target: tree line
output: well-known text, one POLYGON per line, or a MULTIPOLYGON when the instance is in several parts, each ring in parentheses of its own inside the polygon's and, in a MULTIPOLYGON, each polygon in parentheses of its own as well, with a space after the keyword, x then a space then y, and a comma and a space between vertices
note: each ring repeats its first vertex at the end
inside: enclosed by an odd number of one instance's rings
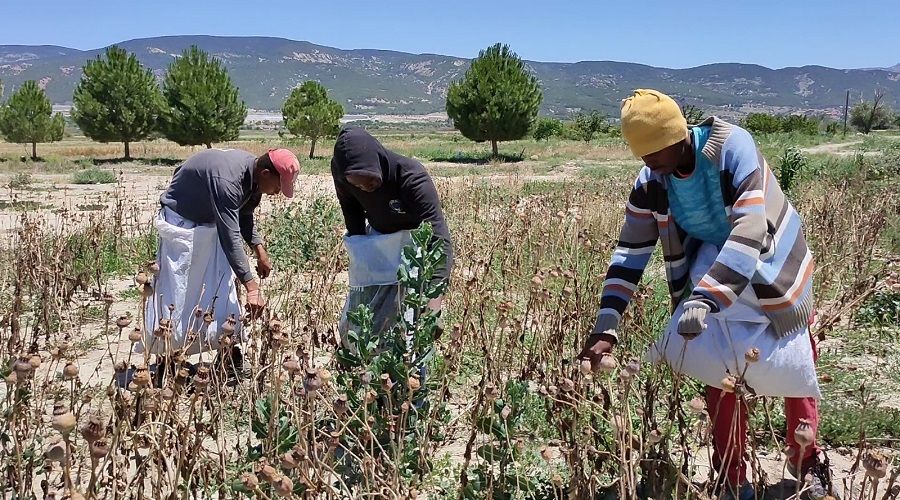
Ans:
MULTIPOLYGON (((160 86, 151 71, 143 67, 135 55, 113 45, 102 55, 86 63, 73 95, 72 119, 87 137, 100 142, 123 142, 125 160, 130 159, 130 143, 160 135, 180 145, 204 145, 235 140, 247 115, 247 109, 222 62, 195 46, 190 47, 171 63, 160 86)), ((478 142, 490 142, 493 156, 498 156, 498 142, 522 139, 530 134, 537 140, 559 137, 589 141, 597 135, 617 132, 608 117, 596 111, 577 113, 570 122, 537 115, 544 95, 538 80, 519 57, 506 45, 498 43, 480 52, 460 80, 450 83, 446 100, 446 111, 453 124, 466 138, 478 142)), ((64 121, 60 114, 52 115, 51 103, 36 82, 29 81, 16 91, 0 109, 0 134, 10 142, 31 143, 33 159, 37 157, 36 143, 62 140, 64 121)), ((314 156, 317 140, 337 134, 345 109, 330 97, 325 87, 314 81, 307 81, 292 90, 282 108, 284 126, 290 134, 310 140, 310 159, 314 156)), ((818 133, 820 120, 800 115, 783 116, 754 113, 745 118, 741 124, 755 133, 789 132, 818 133)), ((883 103, 883 94, 876 94, 875 103, 861 101, 851 111, 851 122, 864 133, 900 122, 883 103)), ((694 105, 681 109, 690 123, 699 123, 704 113, 694 105)))

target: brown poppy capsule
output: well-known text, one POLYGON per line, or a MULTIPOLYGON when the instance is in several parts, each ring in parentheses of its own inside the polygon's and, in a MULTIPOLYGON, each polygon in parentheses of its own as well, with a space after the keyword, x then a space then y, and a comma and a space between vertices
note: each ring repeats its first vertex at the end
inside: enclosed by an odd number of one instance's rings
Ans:
POLYGON ((872 450, 868 452, 867 456, 863 460, 863 465, 866 475, 867 476, 876 481, 884 478, 887 474, 888 462, 887 458, 881 452, 872 450))
POLYGON ((377 399, 377 395, 376 391, 372 390, 367 390, 364 396, 364 400, 365 404, 370 404, 374 403, 377 399))
POLYGON ((539 275, 535 275, 531 280, 531 283, 534 288, 539 289, 543 286, 543 280, 539 275))
POLYGON ((63 369, 63 376, 64 380, 74 380, 79 374, 78 368, 75 364, 71 362, 67 362, 63 369))
POLYGON ((452 327, 450 336, 453 341, 458 341, 461 339, 463 331, 462 330, 462 326, 458 324, 456 324, 452 327))
POLYGON ((14 371, 18 374, 20 378, 25 378, 29 377, 33 370, 32 364, 31 364, 29 356, 23 355, 14 363, 14 371))
POLYGON ((282 331, 283 325, 281 321, 276 318, 271 318, 268 323, 268 330, 273 333, 279 333, 282 331))
POLYGON ((160 266, 158 262, 154 261, 149 261, 146 265, 147 268, 149 272, 155 275, 159 273, 160 271, 160 266))
POLYGON ((65 443, 58 437, 50 443, 45 451, 44 455, 46 459, 52 462, 57 462, 64 463, 67 459, 68 455, 65 443))
POLYGON ((590 359, 582 359, 579 364, 579 370, 582 375, 592 375, 592 367, 590 359))
POLYGON ((115 299, 112 295, 108 293, 104 293, 102 297, 102 299, 105 305, 109 306, 115 303, 115 299))
POLYGON ((162 400, 166 401, 170 401, 175 398, 175 393, 171 388, 167 387, 160 391, 160 396, 162 400))
POLYGON ((116 324, 119 329, 123 329, 131 325, 132 319, 131 315, 122 315, 117 318, 116 324))
POLYGON ((371 371, 366 371, 360 375, 360 380, 363 384, 367 385, 371 383, 373 379, 373 375, 371 371))
POLYGON ((421 383, 418 377, 412 376, 407 379, 408 386, 411 391, 418 391, 421 387, 421 383))
POLYGON ((136 275, 134 279, 135 283, 139 285, 143 285, 148 284, 150 280, 148 275, 143 271, 139 271, 136 275))
POLYGON ((297 460, 292 451, 289 451, 284 453, 281 457, 280 464, 281 468, 287 470, 291 470, 296 469, 299 465, 297 460))
POLYGON ((150 413, 156 412, 159 408, 160 398, 159 389, 152 388, 147 390, 145 397, 143 401, 143 410, 150 413))
POLYGON ((747 350, 745 354, 745 361, 748 363, 755 363, 759 361, 761 353, 759 349, 754 347, 747 350))
POLYGON ((272 484, 282 475, 275 468, 270 465, 265 464, 257 471, 258 477, 267 483, 272 484))
POLYGON ((723 391, 727 393, 734 393, 736 388, 737 382, 736 377, 729 375, 722 379, 721 383, 723 391))
POLYGON ((15 385, 19 382, 17 373, 15 371, 11 371, 5 378, 5 383, 8 385, 15 385))
POLYGON ((202 317, 203 315, 203 311, 200 307, 196 307, 194 310, 194 317, 198 319, 202 317))
POLYGON ((547 394, 551 397, 555 397, 558 395, 559 391, 558 387, 555 385, 551 385, 547 387, 547 394))
POLYGON ((278 497, 289 497, 293 495, 293 483, 291 479, 285 476, 281 476, 278 481, 272 484, 273 489, 278 497))
POLYGON ((84 426, 81 427, 80 432, 84 439, 89 443, 101 438, 105 437, 105 427, 102 420, 97 416, 90 416, 84 426))
POLYGON ((380 376, 381 386, 382 390, 386 392, 390 392, 394 386, 394 382, 391 379, 390 374, 385 373, 380 376))
POLYGON ((213 313, 210 311, 208 311, 203 313, 203 320, 206 325, 207 325, 211 324, 214 320, 215 319, 213 313))
POLYGON ((106 394, 108 398, 112 398, 116 395, 118 391, 116 386, 115 383, 111 383, 106 389, 106 394))
POLYGON ((639 360, 633 358, 626 364, 624 369, 629 375, 633 376, 637 375, 640 370, 640 364, 639 360))
POLYGON ((500 415, 503 420, 507 420, 511 414, 512 411, 510 407, 507 405, 508 406, 504 406, 500 413, 500 415))
POLYGON ((175 380, 176 384, 182 385, 187 382, 187 381, 190 376, 190 372, 186 367, 182 366, 176 373, 176 377, 175 380))
POLYGON ((203 389, 208 386, 211 380, 210 370, 206 366, 202 366, 198 368, 196 373, 193 379, 193 383, 195 387, 199 389, 203 389))
POLYGON ((135 367, 135 370, 133 375, 132 382, 139 388, 148 387, 151 383, 151 376, 149 370, 145 364, 140 364, 135 367))
POLYGON ((115 363, 114 368, 115 373, 120 374, 124 373, 126 372, 128 368, 127 364, 124 360, 120 360, 115 363))
POLYGON ((76 417, 62 404, 55 404, 53 412, 53 416, 51 420, 51 426, 56 430, 65 436, 69 434, 75 427, 77 423, 76 417))
POLYGON ((614 371, 617 367, 617 363, 615 359, 612 355, 608 353, 604 353, 601 357, 599 365, 599 371, 606 373, 610 373, 614 371))
POLYGON ((318 368, 318 375, 321 380, 322 380, 323 384, 327 384, 331 379, 331 372, 328 370, 324 368, 320 368, 319 370, 318 368))
POLYGON ((42 362, 42 359, 40 355, 35 353, 36 354, 32 354, 29 358, 29 362, 33 370, 39 368, 42 362))
POLYGON ((233 335, 236 330, 236 321, 233 314, 228 317, 225 322, 222 326, 222 333, 225 335, 233 335))
POLYGON ((654 445, 662 441, 663 437, 662 433, 657 429, 653 429, 648 436, 648 440, 651 445, 654 445))
POLYGON ((322 381, 317 370, 311 367, 307 369, 305 378, 304 379, 304 386, 307 392, 311 394, 317 392, 322 386, 322 381))
POLYGON ((334 400, 333 405, 333 410, 338 416, 345 414, 348 410, 348 398, 345 394, 341 394, 334 400))
POLYGON ((833 377, 830 375, 826 374, 822 374, 819 378, 820 382, 825 383, 829 383, 833 382, 833 377))
POLYGON ((109 443, 105 438, 101 438, 94 441, 90 443, 90 452, 92 457, 96 459, 100 459, 105 457, 109 452, 109 443))
POLYGON ((560 451, 558 447, 552 446, 545 446, 541 448, 540 453, 543 460, 547 462, 550 462, 560 457, 560 451))
POLYGON ((794 432, 794 438, 797 444, 803 448, 807 448, 813 445, 815 440, 815 433, 810 424, 809 420, 801 418, 794 432))
POLYGON ((689 407, 693 414, 699 414, 705 412, 706 406, 705 401, 699 397, 694 397, 689 403, 689 407))
POLYGON ((135 343, 139 342, 143 340, 143 335, 142 331, 138 328, 136 328, 130 332, 128 336, 129 341, 133 343, 135 343))
POLYGON ((142 297, 145 299, 150 299, 153 295, 154 291, 152 286, 148 283, 147 283, 143 285, 142 290, 142 297))
POLYGON ((554 474, 551 478, 551 483, 557 488, 561 488, 563 485, 563 478, 558 474, 554 474))
POLYGON ((175 309, 175 305, 170 303, 167 307, 168 310, 170 314, 170 316, 174 313, 175 309))
POLYGON ((484 385, 483 392, 484 397, 487 402, 492 402, 496 400, 499 396, 499 392, 496 387, 493 383, 488 383, 484 385))
POLYGON ((286 356, 282 364, 283 369, 292 375, 295 375, 301 372, 302 369, 300 365, 298 360, 289 356, 286 356))
POLYGON ((254 474, 250 472, 246 472, 241 475, 240 481, 243 487, 251 491, 255 491, 259 485, 259 478, 254 474))
POLYGON ((568 378, 564 378, 561 384, 561 388, 563 392, 570 392, 574 391, 575 387, 574 381, 568 378))

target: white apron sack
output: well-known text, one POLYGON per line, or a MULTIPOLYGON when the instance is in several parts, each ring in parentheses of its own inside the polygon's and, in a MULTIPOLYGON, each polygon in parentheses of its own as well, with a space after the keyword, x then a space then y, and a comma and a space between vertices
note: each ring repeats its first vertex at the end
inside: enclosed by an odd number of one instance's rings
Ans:
POLYGON ((238 300, 234 274, 219 240, 215 225, 199 225, 183 218, 169 208, 162 208, 155 221, 160 243, 158 257, 160 271, 153 281, 154 292, 145 309, 144 340, 135 345, 136 352, 148 351, 155 354, 165 354, 180 349, 187 355, 218 349, 221 327, 232 314, 237 320, 235 331, 235 341, 247 341, 241 326, 241 309, 238 300), (155 338, 154 332, 162 318, 171 319, 172 331, 168 339, 155 338), (213 311, 213 322, 205 324, 202 314, 198 317, 195 313, 198 307, 202 312, 213 311), (169 306, 175 306, 170 314, 169 306))
MULTIPOLYGON (((665 362, 675 371, 695 378, 707 385, 721 389, 721 381, 729 374, 736 376, 744 374, 744 382, 759 396, 821 398, 814 361, 812 343, 806 328, 794 334, 780 338, 775 335, 769 320, 762 312, 752 288, 748 286, 734 304, 720 313, 706 315, 707 328, 697 337, 686 341, 677 331, 678 321, 683 313, 683 306, 677 308, 661 338, 651 346, 647 354, 648 360, 655 363, 665 362), (744 355, 752 347, 760 350, 760 361, 748 365, 744 355)), ((698 250, 691 272, 692 283, 697 283, 713 264, 718 254, 715 246, 704 243, 698 250)))
POLYGON ((346 314, 365 304, 373 313, 373 332, 380 334, 387 331, 395 324, 401 309, 404 294, 399 284, 398 271, 401 265, 403 248, 413 242, 409 231, 400 231, 384 235, 368 227, 366 235, 344 236, 344 243, 348 253, 350 263, 348 272, 349 292, 342 311, 339 326, 342 344, 349 349, 354 349, 347 341, 347 333, 358 326, 350 322, 346 314))

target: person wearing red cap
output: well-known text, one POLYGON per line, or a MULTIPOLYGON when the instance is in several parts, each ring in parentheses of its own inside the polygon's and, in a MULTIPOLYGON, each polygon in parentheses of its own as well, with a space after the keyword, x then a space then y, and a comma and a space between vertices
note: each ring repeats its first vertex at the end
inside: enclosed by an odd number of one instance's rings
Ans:
POLYGON ((160 239, 158 259, 159 271, 150 284, 154 292, 146 307, 144 342, 137 348, 163 356, 178 350, 190 354, 219 348, 221 336, 234 336, 225 345, 237 342, 241 326, 235 279, 244 285, 246 292, 246 309, 253 315, 259 315, 265 307, 258 279, 268 277, 273 269, 264 244, 255 227, 254 212, 264 194, 292 197, 299 164, 297 157, 288 149, 273 149, 258 157, 242 150, 208 149, 189 158, 176 170, 169 186, 159 199, 162 207, 155 223, 160 239), (253 249, 257 260, 256 276, 251 269, 244 242, 253 249))

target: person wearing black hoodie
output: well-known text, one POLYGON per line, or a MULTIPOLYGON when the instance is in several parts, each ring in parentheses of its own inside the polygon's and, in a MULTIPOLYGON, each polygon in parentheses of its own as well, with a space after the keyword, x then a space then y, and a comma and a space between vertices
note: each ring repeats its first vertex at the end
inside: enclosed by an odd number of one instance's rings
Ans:
MULTIPOLYGON (((331 168, 337 196, 341 207, 349 236, 367 234, 367 224, 376 231, 383 234, 416 229, 424 222, 429 222, 433 227, 435 236, 443 243, 446 257, 445 264, 435 271, 435 279, 448 280, 453 263, 453 249, 451 237, 442 211, 440 199, 431 177, 420 162, 393 152, 387 149, 364 129, 349 126, 340 132, 335 145, 331 168)), ((437 298, 428 303, 432 310, 440 311, 442 298, 437 298)))

